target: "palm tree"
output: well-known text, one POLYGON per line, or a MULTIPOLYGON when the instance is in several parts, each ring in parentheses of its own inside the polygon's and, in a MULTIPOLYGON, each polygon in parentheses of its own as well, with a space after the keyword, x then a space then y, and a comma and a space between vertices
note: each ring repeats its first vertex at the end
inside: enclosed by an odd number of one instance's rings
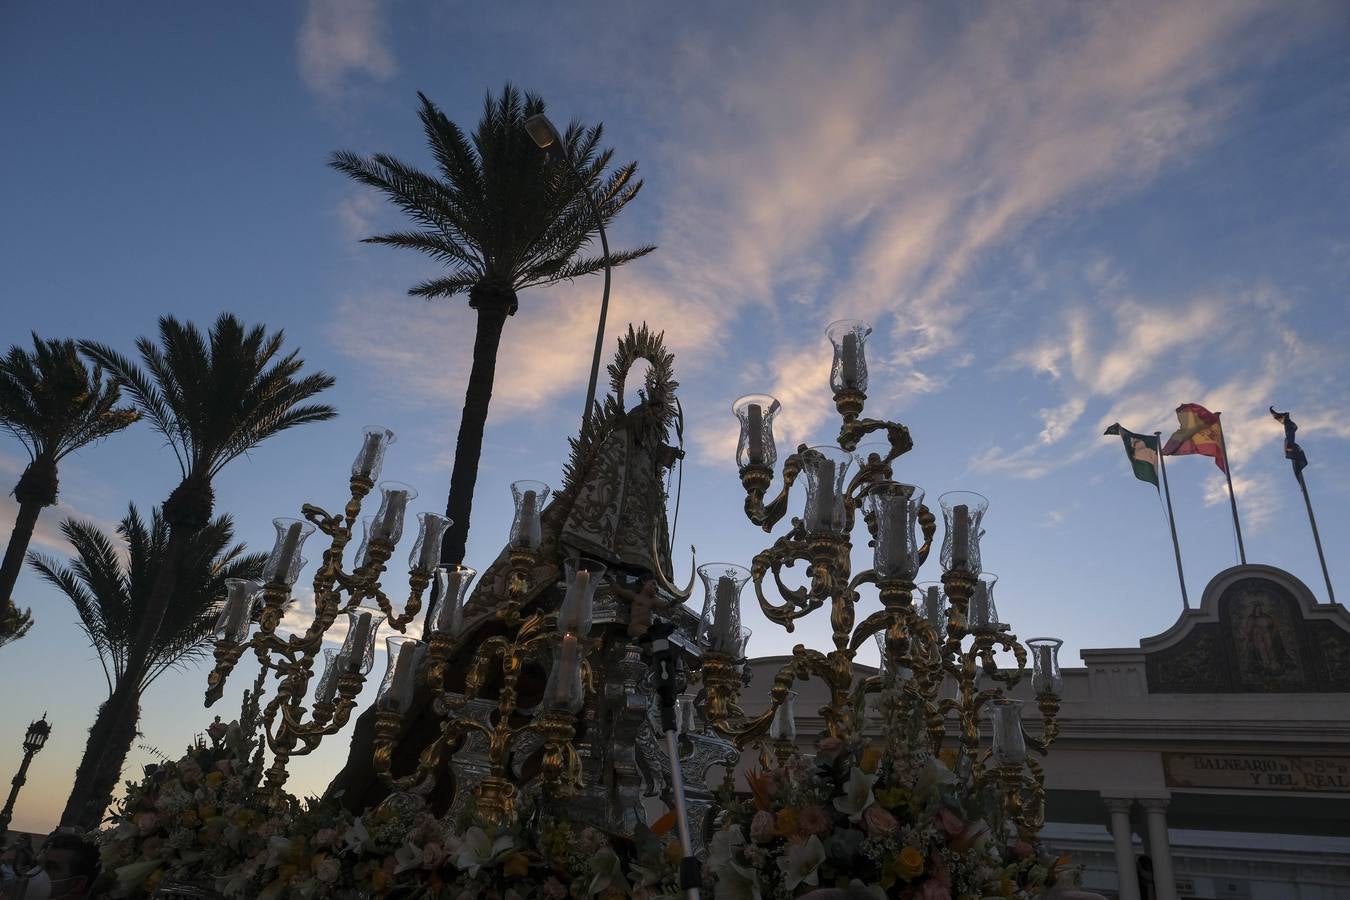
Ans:
POLYGON ((68 454, 131 425, 140 415, 130 407, 116 407, 121 392, 115 383, 105 381, 97 365, 91 370, 80 356, 73 340, 44 340, 33 334, 34 351, 30 352, 15 344, 0 361, 0 425, 20 440, 31 459, 13 491, 20 506, 0 570, 0 644, 19 637, 32 625, 29 611, 20 611, 13 603, 12 594, 41 509, 58 503, 58 464, 68 454))
POLYGON ((126 722, 115 722, 110 701, 100 706, 72 792, 90 793, 101 799, 100 811, 108 803, 136 734, 140 698, 151 683, 169 669, 189 663, 207 654, 227 578, 260 579, 266 554, 245 554, 242 544, 231 545, 233 526, 229 516, 218 517, 187 540, 180 561, 174 601, 147 645, 137 646, 159 572, 167 563, 171 529, 158 509, 148 527, 133 504, 117 529, 126 549, 120 551, 93 522, 65 519, 60 529, 76 552, 67 565, 35 553, 28 554, 31 565, 73 603, 82 628, 98 654, 108 686, 109 701, 122 689, 132 697, 138 713, 126 722), (134 668, 135 658, 145 659, 141 668, 134 668))
MULTIPOLYGON (((168 533, 163 564, 157 568, 154 584, 127 659, 128 673, 144 673, 150 670, 149 651, 175 596, 179 565, 189 541, 209 523, 215 501, 211 482, 226 464, 273 436, 292 427, 331 419, 337 412, 328 405, 305 403, 334 384, 332 376, 319 372, 299 377, 304 364, 296 350, 282 357, 283 331, 268 335, 263 325, 247 329, 234 316, 222 313, 205 336, 192 324, 167 316, 159 319, 159 344, 145 337, 136 342, 144 369, 106 345, 81 341, 81 350, 114 376, 152 426, 166 438, 179 463, 182 479, 162 506, 168 533)), ((96 796, 78 796, 78 784, 62 817, 62 825, 97 826, 104 808, 96 796)), ((123 731, 134 726, 135 704, 131 687, 138 679, 125 677, 109 702, 114 727, 123 731)))
MULTIPOLYGON (((366 158, 349 152, 334 153, 329 165, 362 183, 378 189, 409 216, 417 228, 366 238, 365 242, 414 249, 444 263, 448 272, 410 288, 411 295, 434 298, 466 294, 477 319, 471 371, 459 428, 446 513, 453 521, 443 544, 442 562, 462 563, 501 333, 507 317, 517 312, 517 291, 592 274, 604 268, 605 258, 581 255, 598 229, 585 192, 593 193, 600 215, 607 225, 640 190, 636 162, 624 165, 605 175, 614 151, 600 148, 602 125, 587 128, 572 122, 563 139, 580 179, 539 150, 524 128, 526 118, 544 111, 544 101, 507 84, 498 98, 487 94, 481 119, 471 139, 422 94, 419 116, 439 174, 430 175, 383 153, 366 158)), ((645 255, 655 248, 646 246, 608 254, 613 267, 645 255)))

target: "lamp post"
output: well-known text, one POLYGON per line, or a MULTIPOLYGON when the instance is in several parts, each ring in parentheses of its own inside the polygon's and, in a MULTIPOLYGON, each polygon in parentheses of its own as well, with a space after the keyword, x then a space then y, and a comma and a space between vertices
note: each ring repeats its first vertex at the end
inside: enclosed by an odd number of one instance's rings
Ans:
POLYGON ((7 800, 0 814, 0 848, 7 843, 8 830, 18 793, 26 781, 26 773, 33 757, 45 744, 51 733, 51 725, 46 720, 46 713, 44 712, 42 719, 32 722, 28 728, 23 741, 24 756, 18 771, 12 781, 12 787, 7 800))
POLYGON ((602 215, 595 199, 576 164, 568 152, 557 129, 545 115, 541 113, 528 117, 523 125, 534 142, 551 157, 561 158, 568 170, 576 180, 589 206, 598 227, 603 255, 604 271, 604 286, 595 344, 583 417, 583 424, 587 422, 594 403, 607 316, 611 278, 611 268, 608 244, 602 215))

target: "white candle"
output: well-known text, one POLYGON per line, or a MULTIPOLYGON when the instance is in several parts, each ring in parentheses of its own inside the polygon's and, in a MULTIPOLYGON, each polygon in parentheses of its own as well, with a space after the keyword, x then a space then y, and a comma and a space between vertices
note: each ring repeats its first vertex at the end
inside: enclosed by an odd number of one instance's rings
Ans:
POLYGON ((439 562, 440 554, 440 536, 435 519, 424 519, 425 527, 424 540, 419 565, 419 569, 423 571, 433 571, 439 562))
POLYGON ((385 515, 379 524, 379 536, 390 541, 395 541, 405 512, 408 499, 408 491, 400 490, 391 490, 388 494, 388 502, 385 515))
POLYGON ((846 387, 851 388, 856 387, 858 380, 858 340, 855 332, 850 331, 843 336, 841 347, 841 379, 846 387))
POLYGON ((884 574, 895 574, 894 570, 908 562, 907 550, 908 538, 907 530, 908 516, 908 502, 903 498, 893 498, 890 503, 883 506, 886 518, 885 524, 887 565, 892 571, 884 574))
POLYGON ((1053 647, 1044 645, 1033 647, 1034 658, 1033 679, 1033 692, 1039 695, 1052 692, 1052 683, 1053 647))
POLYGON ((572 588, 566 597, 560 615, 559 627, 561 631, 570 633, 580 630, 583 624, 583 608, 586 592, 589 584, 590 572, 583 569, 576 572, 572 588))
POLYGON ((825 459, 820 463, 815 515, 813 531, 829 531, 834 529, 836 517, 835 512, 835 489, 836 465, 833 460, 825 459))
POLYGON ((395 662, 395 668, 386 700, 387 704, 402 712, 411 696, 413 688, 417 657, 417 645, 412 643, 404 643, 401 648, 395 662))
POLYGON ((222 639, 237 642, 246 634, 251 596, 248 592, 242 589, 238 589, 231 592, 227 597, 225 607, 218 619, 217 632, 222 639))
POLYGON ((554 705, 559 707, 568 706, 576 700, 574 687, 579 666, 578 639, 575 634, 563 634, 558 671, 554 673, 554 694, 551 700, 554 705))
POLYGON ((956 505, 953 510, 953 543, 952 566, 954 570, 964 571, 968 569, 969 563, 969 539, 970 533, 969 510, 966 505, 956 505))
POLYGON ((518 547, 529 549, 537 548, 541 542, 541 525, 538 512, 538 503, 536 491, 526 490, 522 494, 520 514, 520 525, 517 541, 518 547))
POLYGON ((374 470, 379 458, 382 433, 376 432, 366 434, 362 450, 356 467, 359 475, 369 478, 374 478, 374 470))
POLYGON ((970 601, 968 619, 973 628, 989 625, 988 594, 987 586, 982 582, 976 584, 975 591, 970 601))
POLYGON ((302 527, 301 523, 295 522, 290 525, 284 537, 278 552, 276 567, 272 576, 274 580, 289 583, 289 575, 298 550, 302 527))
POLYGON ((940 629, 943 622, 940 588, 936 586, 929 586, 927 590, 927 611, 930 623, 936 629, 940 629))
POLYGON ((747 408, 748 454, 749 464, 758 465, 762 464, 764 459, 763 440, 763 422, 762 407, 758 404, 749 404, 747 408))
POLYGON ((442 593, 437 599, 435 630, 452 636, 457 632, 456 619, 462 620, 459 597, 462 574, 456 570, 448 570, 440 582, 442 593))
POLYGON ((315 703, 331 703, 335 697, 337 682, 337 673, 345 669, 347 658, 346 653, 339 653, 335 659, 330 659, 316 691, 315 703))
POLYGON ((354 625, 349 644, 344 650, 344 654, 348 656, 348 670, 356 674, 363 666, 371 629, 372 614, 368 612, 362 612, 354 625))
POLYGON ((737 600, 736 580, 730 576, 720 576, 715 592, 713 632, 712 636, 715 649, 723 650, 729 649, 734 643, 738 635, 734 633, 733 615, 736 610, 737 600))

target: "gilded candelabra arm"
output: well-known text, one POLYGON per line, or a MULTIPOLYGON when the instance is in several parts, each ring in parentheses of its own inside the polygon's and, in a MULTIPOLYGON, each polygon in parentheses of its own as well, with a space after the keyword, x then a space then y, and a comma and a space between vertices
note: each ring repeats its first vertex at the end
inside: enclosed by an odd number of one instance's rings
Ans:
POLYGON ((462 722, 471 720, 443 719, 438 737, 420 753, 417 766, 411 774, 396 777, 392 773, 392 760, 404 722, 404 715, 392 710, 380 710, 376 715, 373 763, 377 775, 386 785, 395 790, 409 790, 434 782, 435 774, 448 760, 450 746, 461 736, 465 727, 462 722))
POLYGON ((1027 656, 1024 646, 1011 633, 1004 631, 982 632, 977 638, 977 647, 984 672, 992 678, 1002 682, 1010 687, 1014 686, 1025 675, 1027 656), (1017 663, 1016 670, 999 668, 994 650, 995 646, 1014 653, 1017 663))
POLYGON ((314 525, 318 531, 330 537, 335 537, 344 532, 344 520, 342 516, 332 515, 322 508, 316 505, 306 503, 301 506, 301 514, 304 519, 314 525))
POLYGON ((766 504, 764 499, 772 480, 772 469, 763 465, 747 465, 740 470, 740 476, 746 493, 745 510, 748 519, 766 532, 771 532, 773 527, 786 514, 789 491, 802 469, 801 453, 807 449, 807 445, 801 443, 796 452, 783 459, 783 484, 777 497, 766 504))
POLYGON ((866 434, 885 429, 890 448, 887 456, 882 460, 882 464, 887 466, 897 458, 912 449, 913 441, 907 428, 899 423, 873 419, 845 418, 837 440, 838 445, 846 451, 852 452, 866 434))
POLYGON ((216 644, 214 651, 215 665, 208 675, 205 697, 205 706, 210 708, 223 694, 224 686, 229 675, 241 657, 246 645, 241 643, 227 640, 220 640, 216 644))
POLYGON ((794 657, 775 674, 770 694, 771 702, 769 708, 754 718, 746 718, 735 701, 741 685, 737 662, 725 654, 711 652, 704 655, 702 676, 706 691, 705 716, 711 728, 720 736, 736 745, 741 751, 766 735, 776 712, 788 698, 794 680, 806 677, 794 652, 794 657))
POLYGON ((781 625, 790 633, 794 630, 793 620, 803 617, 823 605, 823 599, 814 595, 808 587, 791 588, 782 580, 781 571, 785 565, 790 567, 796 561, 808 558, 806 544, 790 534, 778 539, 772 547, 757 554, 752 561, 751 568, 752 581, 761 610, 771 621, 781 625), (771 574, 784 604, 777 606, 770 602, 763 592, 763 581, 766 574, 771 574))

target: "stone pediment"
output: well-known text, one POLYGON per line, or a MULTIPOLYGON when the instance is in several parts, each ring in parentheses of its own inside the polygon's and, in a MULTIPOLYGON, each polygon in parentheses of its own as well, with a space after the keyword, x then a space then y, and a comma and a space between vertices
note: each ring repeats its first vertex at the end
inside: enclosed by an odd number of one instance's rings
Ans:
MULTIPOLYGON (((1265 565, 1242 565, 1221 572, 1206 586, 1199 609, 1186 611, 1167 632, 1141 640, 1139 649, 1148 693, 1295 693, 1350 692, 1350 615, 1341 604, 1320 604, 1301 581, 1285 571, 1265 565)), ((1090 655, 1123 651, 1084 651, 1085 661, 1090 655)))

